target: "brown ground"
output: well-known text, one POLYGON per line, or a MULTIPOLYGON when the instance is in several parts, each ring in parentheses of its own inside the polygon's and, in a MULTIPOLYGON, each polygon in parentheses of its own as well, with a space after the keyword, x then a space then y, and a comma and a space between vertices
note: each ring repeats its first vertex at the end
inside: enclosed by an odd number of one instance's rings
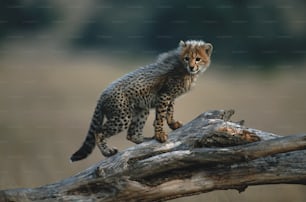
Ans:
MULTIPOLYGON (((82 170, 99 161, 102 157, 97 149, 88 159, 76 163, 70 164, 68 160, 70 156, 81 144, 84 139, 96 101, 106 85, 123 74, 152 60, 140 61, 133 61, 124 66, 120 59, 103 58, 95 59, 88 57, 84 58, 76 57, 48 57, 37 59, 32 55, 32 59, 17 56, 5 57, 0 60, 0 156, 0 189, 20 187, 33 187, 56 181, 70 176, 82 170)), ((280 134, 290 134, 306 132, 306 89, 306 71, 284 67, 276 72, 268 74, 259 73, 249 68, 244 73, 221 71, 222 66, 213 63, 210 69, 199 80, 194 90, 177 101, 175 108, 175 116, 180 120, 186 123, 204 111, 212 109, 236 109, 236 120, 245 119, 247 126, 280 134)), ((236 191, 217 191, 196 196, 190 197, 190 201, 246 201, 250 202, 254 201, 285 202, 289 201, 302 202, 306 200, 306 186, 271 185, 265 186, 249 187, 246 191, 240 194, 236 191)), ((122 149, 132 145, 125 138, 125 133, 112 138, 110 144, 122 149)), ((152 112, 145 129, 146 136, 152 136, 152 112)), ((184 197, 175 201, 187 201, 184 197)))

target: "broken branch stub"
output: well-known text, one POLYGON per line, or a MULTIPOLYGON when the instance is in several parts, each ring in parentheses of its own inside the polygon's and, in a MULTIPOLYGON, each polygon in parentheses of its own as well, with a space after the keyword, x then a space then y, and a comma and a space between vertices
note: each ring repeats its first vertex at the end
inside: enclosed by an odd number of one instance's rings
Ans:
POLYGON ((52 201, 56 200, 73 201, 77 200, 90 201, 164 201, 170 199, 218 190, 235 189, 241 192, 251 185, 286 183, 291 184, 306 184, 306 134, 288 136, 284 137, 259 130, 245 127, 241 122, 234 122, 230 120, 235 110, 213 110, 202 114, 186 125, 170 133, 169 138, 165 143, 160 143, 154 140, 147 141, 141 144, 126 149, 111 157, 105 159, 76 175, 53 184, 31 189, 16 189, 0 191, 0 201, 52 201))

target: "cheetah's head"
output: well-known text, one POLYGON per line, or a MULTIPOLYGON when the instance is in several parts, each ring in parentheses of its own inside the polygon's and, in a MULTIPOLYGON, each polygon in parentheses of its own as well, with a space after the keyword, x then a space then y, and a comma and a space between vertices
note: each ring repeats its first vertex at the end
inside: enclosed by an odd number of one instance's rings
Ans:
POLYGON ((185 67, 190 74, 197 74, 206 70, 210 64, 210 57, 212 53, 213 48, 212 44, 199 40, 190 40, 186 41, 180 41, 179 46, 181 53, 180 51, 180 56, 182 61, 185 65, 185 67))

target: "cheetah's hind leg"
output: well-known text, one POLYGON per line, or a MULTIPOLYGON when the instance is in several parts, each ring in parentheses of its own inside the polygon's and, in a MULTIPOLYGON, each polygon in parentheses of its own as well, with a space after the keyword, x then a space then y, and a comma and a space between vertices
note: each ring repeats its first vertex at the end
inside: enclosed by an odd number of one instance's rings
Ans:
MULTIPOLYGON (((143 132, 143 128, 147 119, 149 115, 149 109, 138 109, 133 112, 131 123, 129 126, 127 134, 127 139, 137 144, 139 144, 149 139, 150 138, 144 138, 142 134, 143 132)), ((150 139, 152 139, 151 137, 150 139)))
POLYGON ((101 152, 103 156, 108 157, 114 155, 118 152, 118 149, 116 148, 110 148, 107 146, 107 142, 106 141, 105 136, 104 136, 101 134, 96 134, 95 139, 96 137, 96 144, 99 149, 101 152))
POLYGON ((101 129, 101 133, 96 135, 96 143, 102 154, 107 157, 114 155, 118 152, 118 149, 116 148, 111 148, 107 146, 107 144, 106 139, 121 132, 123 129, 127 129, 128 125, 130 121, 130 117, 128 113, 126 116, 120 117, 115 116, 109 117, 109 118, 104 124, 101 129))

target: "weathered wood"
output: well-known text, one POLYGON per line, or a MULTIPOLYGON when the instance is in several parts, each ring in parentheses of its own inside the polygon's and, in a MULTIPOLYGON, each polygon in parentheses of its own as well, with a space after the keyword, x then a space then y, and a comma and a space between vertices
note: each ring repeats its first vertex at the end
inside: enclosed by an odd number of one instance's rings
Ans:
POLYGON ((241 192, 251 185, 274 184, 282 183, 295 184, 306 184, 306 134, 292 135, 284 137, 259 130, 247 128, 241 125, 242 122, 231 122, 230 118, 233 114, 234 110, 217 110, 204 113, 183 127, 169 134, 169 140, 162 144, 154 140, 148 141, 125 150, 92 166, 76 175, 53 184, 31 189, 16 189, 0 191, 0 201, 51 201, 58 200, 73 201, 77 200, 82 201, 160 201, 217 190, 236 189, 241 192))

